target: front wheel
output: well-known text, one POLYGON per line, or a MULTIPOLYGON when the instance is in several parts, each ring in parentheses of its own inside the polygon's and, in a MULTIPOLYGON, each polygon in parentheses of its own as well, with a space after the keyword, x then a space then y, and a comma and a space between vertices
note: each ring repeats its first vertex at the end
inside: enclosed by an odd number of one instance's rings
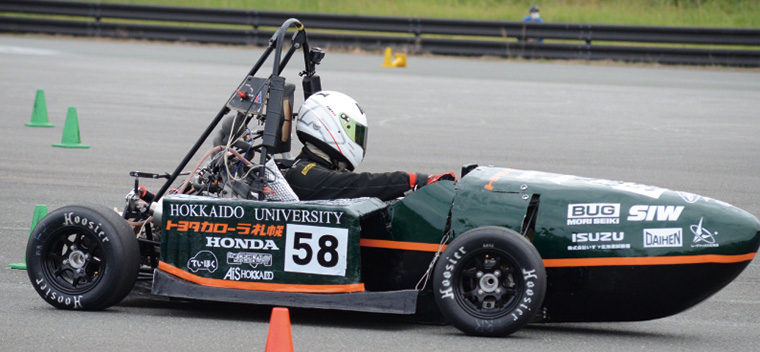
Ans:
POLYGON ((38 294, 51 305, 63 309, 102 310, 116 304, 128 294, 134 285, 139 271, 140 255, 139 246, 132 228, 115 212, 104 207, 87 205, 88 206, 68 206, 55 210, 42 219, 36 226, 27 246, 27 269, 29 277, 38 294))
POLYGON ((518 233, 508 229, 497 227, 481 227, 464 233, 453 240, 443 252, 435 265, 433 287, 436 302, 444 317, 454 326, 467 334, 485 336, 506 336, 525 326, 541 308, 546 288, 546 273, 540 254, 530 242, 518 233))

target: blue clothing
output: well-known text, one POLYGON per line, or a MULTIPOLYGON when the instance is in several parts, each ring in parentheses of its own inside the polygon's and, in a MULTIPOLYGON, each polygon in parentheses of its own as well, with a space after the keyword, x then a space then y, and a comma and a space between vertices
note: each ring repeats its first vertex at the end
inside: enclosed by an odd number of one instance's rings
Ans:
MULTIPOLYGON (((544 23, 543 19, 541 18, 540 17, 534 20, 530 15, 523 17, 523 22, 542 23, 544 23)), ((528 41, 532 41, 534 40, 540 43, 543 43, 543 38, 528 38, 528 41)))
POLYGON ((540 23, 544 23, 543 19, 539 17, 538 19, 534 20, 532 19, 530 15, 523 17, 523 22, 531 22, 540 23))

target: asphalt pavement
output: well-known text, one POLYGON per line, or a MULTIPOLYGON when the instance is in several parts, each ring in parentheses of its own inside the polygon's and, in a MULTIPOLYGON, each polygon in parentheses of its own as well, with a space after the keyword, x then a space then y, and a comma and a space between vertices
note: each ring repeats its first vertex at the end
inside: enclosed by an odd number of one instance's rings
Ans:
MULTIPOLYGON (((0 195, 0 237, 4 238, 0 251, 0 351, 74 350, 160 350, 173 351, 264 350, 270 311, 267 307, 178 302, 133 294, 120 304, 103 312, 73 312, 56 310, 44 302, 33 290, 25 271, 9 269, 7 264, 22 262, 35 204, 45 205, 51 210, 65 205, 89 202, 120 208, 133 182, 128 171, 171 172, 261 54, 262 49, 206 45, 0 35, 0 195), (81 139, 90 149, 53 148, 61 139, 67 108, 77 108, 81 139), (55 128, 28 128, 37 88, 45 91, 49 119, 55 128)), ((369 146, 361 171, 403 170, 435 173, 459 170, 462 164, 475 163, 650 184, 720 199, 760 216, 760 71, 712 68, 517 61, 431 57, 408 57, 408 68, 381 68, 382 54, 328 52, 318 69, 324 88, 348 93, 364 107, 370 121, 369 146)), ((646 350, 701 351, 758 351, 760 324, 760 265, 756 259, 736 280, 719 293, 684 313, 653 321, 629 323, 535 324, 503 339, 467 337, 451 326, 422 324, 387 315, 300 309, 290 310, 294 345, 297 351, 421 351, 506 350, 623 351, 646 350)), ((295 58, 285 75, 289 81, 299 83, 295 58)))

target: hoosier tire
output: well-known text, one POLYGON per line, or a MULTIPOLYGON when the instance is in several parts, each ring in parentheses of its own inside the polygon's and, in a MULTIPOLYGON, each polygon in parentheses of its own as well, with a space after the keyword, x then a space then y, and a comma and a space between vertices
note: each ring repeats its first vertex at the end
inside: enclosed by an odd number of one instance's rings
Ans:
POLYGON ((139 246, 134 233, 125 220, 112 210, 100 206, 84 205, 82 206, 68 206, 55 210, 42 219, 34 229, 27 246, 27 272, 34 288, 45 301, 61 309, 102 310, 118 303, 128 294, 134 285, 139 271, 140 255, 139 246))
POLYGON ((546 273, 540 254, 530 242, 518 233, 501 227, 481 227, 467 232, 454 239, 446 248, 436 263, 433 276, 433 291, 436 303, 444 316, 453 326, 470 335, 489 336, 506 336, 524 327, 541 308, 546 288, 546 273))

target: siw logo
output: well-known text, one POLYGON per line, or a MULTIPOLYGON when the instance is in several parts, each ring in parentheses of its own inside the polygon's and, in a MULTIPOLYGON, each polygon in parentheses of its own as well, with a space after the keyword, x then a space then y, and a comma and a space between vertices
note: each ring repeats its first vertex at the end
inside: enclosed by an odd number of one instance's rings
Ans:
POLYGON ((674 221, 678 220, 685 206, 666 206, 644 205, 635 205, 630 208, 629 212, 628 221, 674 221))

